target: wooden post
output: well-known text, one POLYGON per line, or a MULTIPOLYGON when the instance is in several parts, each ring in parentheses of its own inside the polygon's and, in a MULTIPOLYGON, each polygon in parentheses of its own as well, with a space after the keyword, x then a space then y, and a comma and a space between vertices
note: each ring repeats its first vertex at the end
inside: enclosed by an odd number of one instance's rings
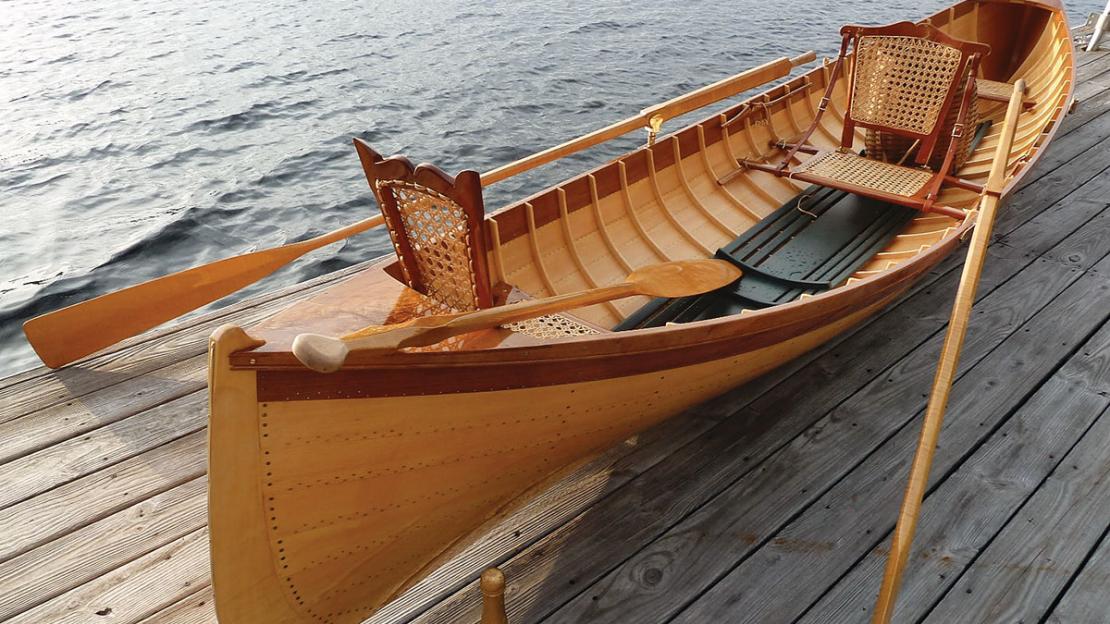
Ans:
POLYGON ((497 568, 488 568, 481 576, 480 585, 483 601, 481 624, 508 624, 504 600, 505 578, 503 573, 497 568))
POLYGON ((873 624, 889 624, 893 616, 903 573, 910 553, 914 534, 949 396, 958 368, 958 363, 976 293, 1005 179, 1014 136, 1025 90, 1024 80, 1018 80, 1011 95, 998 145, 981 202, 977 220, 955 300, 916 451, 913 460, 881 586, 872 619, 873 624))

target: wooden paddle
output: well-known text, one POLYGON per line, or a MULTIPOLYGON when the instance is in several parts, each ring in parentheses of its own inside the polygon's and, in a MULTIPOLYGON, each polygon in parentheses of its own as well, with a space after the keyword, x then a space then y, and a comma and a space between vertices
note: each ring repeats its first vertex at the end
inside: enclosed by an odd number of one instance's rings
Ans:
POLYGON ((351 352, 382 354, 392 353, 401 348, 432 345, 453 336, 635 295, 659 297, 678 297, 691 296, 718 289, 740 278, 742 272, 731 264, 721 260, 707 259, 670 262, 643 267, 630 274, 623 283, 541 299, 521 301, 513 304, 464 313, 423 317, 402 323, 384 326, 372 326, 339 338, 313 334, 300 334, 294 340, 291 351, 308 368, 324 373, 337 371, 351 352))
POLYGON ((935 378, 895 530, 872 620, 873 624, 889 624, 893 616, 903 573, 909 556, 921 506, 926 490, 934 453, 942 426, 949 395, 958 369, 958 363, 996 215, 1025 89, 1024 80, 1017 80, 1008 105, 1003 127, 980 205, 977 219, 953 307, 935 378))
POLYGON ((380 225, 385 220, 379 215, 311 239, 221 260, 150 280, 33 318, 24 323, 23 328, 28 340, 42 361, 51 368, 57 368, 221 298, 257 281, 306 253, 380 225))

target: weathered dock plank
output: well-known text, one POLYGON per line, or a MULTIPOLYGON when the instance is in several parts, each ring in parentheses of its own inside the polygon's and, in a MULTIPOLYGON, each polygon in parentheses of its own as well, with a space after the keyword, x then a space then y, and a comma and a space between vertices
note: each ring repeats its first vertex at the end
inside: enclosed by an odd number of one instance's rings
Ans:
POLYGON ((198 478, 147 499, 35 549, 31 550, 0 564, 0 586, 5 587, 5 599, 0 605, 0 619, 14 615, 43 603, 67 589, 99 577, 149 552, 152 546, 175 540, 206 525, 206 477, 198 478))
POLYGON ((151 449, 197 431, 205 427, 207 398, 204 393, 194 393, 135 415, 4 464, 0 465, 0 480, 5 484, 0 493, 0 507, 10 505, 151 449))
POLYGON ((205 474, 206 470, 205 445, 205 432, 201 430, 60 486, 22 502, 0 510, 0 561, 4 561, 133 505, 205 474))
MULTIPOLYGON (((1083 438, 1099 415, 1105 421, 1110 400, 1097 386, 1110 377, 1110 327, 1108 323, 1067 362, 951 476, 938 485, 925 501, 909 568, 904 579, 896 621, 920 621, 968 567, 986 565, 977 556, 1045 480, 1064 460, 1066 454, 1083 438)), ((890 534, 830 590, 801 621, 815 624, 829 620, 850 622, 869 612, 878 591, 890 534)))
POLYGON ((1110 417, 1104 415, 1068 455, 1026 505, 1013 516, 1001 534, 990 543, 924 621, 939 623, 958 621, 1016 621, 1020 619, 1039 620, 1052 607, 1058 594, 1078 571, 1091 549, 1095 547, 1110 525, 1110 463, 1106 455, 1110 442, 1110 417))
POLYGON ((1107 598, 1107 589, 1110 585, 1110 541, 1109 532, 1103 536, 1098 548, 1084 566, 1065 593, 1046 621, 1049 624, 1101 624, 1106 621, 1106 615, 1108 611, 1107 598))
POLYGON ((8 620, 9 624, 41 624, 45 622, 60 624, 102 624, 108 620, 116 624, 132 624, 195 592, 197 587, 206 583, 209 573, 208 528, 202 528, 158 548, 101 577, 91 580, 49 600, 8 620))

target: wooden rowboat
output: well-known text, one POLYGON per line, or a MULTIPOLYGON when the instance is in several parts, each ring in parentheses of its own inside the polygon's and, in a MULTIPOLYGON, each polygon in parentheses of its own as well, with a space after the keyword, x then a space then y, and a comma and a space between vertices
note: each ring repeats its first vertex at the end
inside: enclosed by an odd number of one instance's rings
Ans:
MULTIPOLYGON (((440 564, 522 500, 569 467, 646 428, 780 365, 836 336, 893 301, 958 247, 974 225, 980 198, 1008 193, 1043 152, 1071 101, 1074 76, 1072 45, 1062 7, 1053 0, 967 0, 923 20, 954 39, 990 45, 990 52, 976 59, 978 120, 972 150, 929 202, 942 210, 920 211, 820 187, 771 171, 824 108, 807 144, 788 165, 796 168, 841 143, 850 89, 829 62, 674 134, 654 137, 671 107, 649 109, 636 118, 484 175, 466 171, 454 177, 398 158, 384 159, 359 141, 358 151, 399 253, 247 330, 227 325, 213 336, 210 354, 210 520, 214 589, 221 622, 359 622, 440 564), (353 349, 337 373, 309 371, 292 352, 294 339, 305 332, 335 336, 451 310, 497 307, 507 300, 533 300, 613 284, 645 264, 716 256, 737 263, 745 275, 730 291, 683 299, 622 298, 503 327, 455 335, 435 345, 386 353, 353 349), (480 187, 647 123, 653 131, 651 144, 483 217, 480 187), (466 235, 445 245, 428 208, 450 208, 466 235), (1004 158, 1002 183, 983 188, 993 163, 1004 158), (1023 105, 1006 104, 1019 78, 1027 85, 1023 105)), ((685 106, 701 106, 785 72, 781 61, 746 77, 681 99, 685 106)), ((865 132, 859 128, 846 134, 856 151, 865 146, 865 132)))

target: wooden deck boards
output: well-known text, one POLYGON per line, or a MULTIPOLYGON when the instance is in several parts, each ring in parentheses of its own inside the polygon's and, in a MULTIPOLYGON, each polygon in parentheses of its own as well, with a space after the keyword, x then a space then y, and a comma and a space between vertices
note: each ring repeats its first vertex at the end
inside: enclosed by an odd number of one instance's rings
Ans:
MULTIPOLYGON (((950 258, 897 303, 861 327, 806 356, 607 452, 570 475, 373 618, 372 623, 476 622, 480 600, 474 582, 482 567, 498 563, 511 580, 508 600, 512 622, 864 622, 873 599, 962 258, 950 258)), ((995 621, 1110 622, 1110 287, 1110 52, 1080 56, 1079 108, 1000 216, 898 612, 906 622, 995 621)), ((205 345, 208 334, 223 321, 250 323, 354 271, 355 267, 154 332, 65 371, 32 370, 0 382, 0 622, 214 623, 205 526, 205 345)))

